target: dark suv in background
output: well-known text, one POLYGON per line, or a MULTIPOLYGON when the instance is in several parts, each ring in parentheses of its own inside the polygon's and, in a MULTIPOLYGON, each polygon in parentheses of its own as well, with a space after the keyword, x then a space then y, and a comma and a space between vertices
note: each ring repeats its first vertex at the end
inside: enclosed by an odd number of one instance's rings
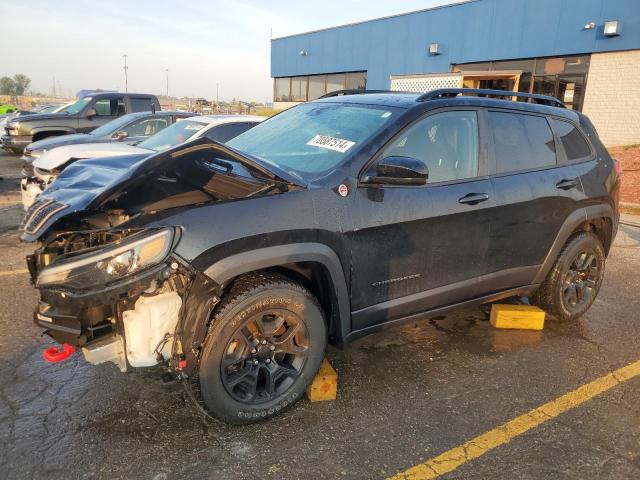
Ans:
POLYGON ((112 360, 123 370, 165 362, 180 376, 187 377, 210 411, 227 422, 246 423, 275 415, 301 397, 319 368, 328 341, 338 346, 389 326, 441 314, 454 309, 522 295, 563 321, 575 320, 592 305, 603 281, 605 260, 617 230, 619 172, 589 120, 552 97, 491 90, 445 89, 422 94, 385 93, 327 96, 276 115, 223 145, 202 138, 151 156, 116 176, 105 165, 80 162, 67 167, 28 212, 23 225, 22 239, 41 242, 27 263, 41 296, 34 318, 56 341, 82 347, 85 358, 94 364, 112 360), (91 168, 91 188, 77 188, 87 175, 84 168, 91 168), (530 103, 490 98, 515 96, 530 103))
POLYGON ((88 133, 100 126, 116 118, 128 113, 161 110, 160 105, 155 95, 111 92, 90 94, 81 98, 63 111, 58 113, 25 115, 11 119, 5 124, 5 134, 1 139, 4 148, 14 153, 21 153, 28 144, 48 137, 78 133, 88 133))

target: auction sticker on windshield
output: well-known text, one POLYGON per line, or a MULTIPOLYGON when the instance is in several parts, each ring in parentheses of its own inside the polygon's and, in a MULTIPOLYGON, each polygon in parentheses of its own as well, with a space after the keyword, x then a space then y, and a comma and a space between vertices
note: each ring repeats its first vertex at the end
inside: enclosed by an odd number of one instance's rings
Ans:
POLYGON ((355 142, 325 135, 317 135, 307 142, 307 145, 314 146, 331 150, 343 153, 350 149, 355 143, 355 142))

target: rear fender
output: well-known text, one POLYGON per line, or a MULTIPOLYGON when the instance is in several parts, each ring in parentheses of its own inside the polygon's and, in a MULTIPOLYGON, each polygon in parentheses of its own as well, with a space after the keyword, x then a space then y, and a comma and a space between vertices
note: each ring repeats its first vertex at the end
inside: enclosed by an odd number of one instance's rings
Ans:
POLYGON ((609 219, 614 230, 609 233, 612 239, 617 226, 617 219, 613 209, 609 204, 601 204, 597 205, 591 205, 575 211, 567 217, 555 239, 540 269, 532 282, 534 284, 541 284, 546 278, 567 241, 580 225, 590 220, 605 218, 609 219))

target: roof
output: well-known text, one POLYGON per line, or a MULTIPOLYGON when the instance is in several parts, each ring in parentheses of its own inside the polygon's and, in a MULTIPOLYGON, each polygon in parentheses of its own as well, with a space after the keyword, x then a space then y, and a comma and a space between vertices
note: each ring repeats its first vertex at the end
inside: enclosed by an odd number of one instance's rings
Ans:
POLYGON ((391 106, 408 109, 415 108, 425 105, 431 105, 435 108, 446 106, 471 106, 500 108, 545 114, 550 114, 576 120, 580 114, 574 110, 541 104, 475 96, 461 96, 419 101, 420 93, 388 92, 390 93, 377 93, 336 96, 317 99, 310 103, 343 103, 369 105, 391 106))
POLYGON ((351 95, 335 96, 313 100, 313 103, 345 103, 390 106, 394 106, 404 108, 410 108, 417 105, 416 100, 422 94, 416 93, 398 93, 391 92, 387 93, 367 93, 351 95))
POLYGON ((227 123, 248 122, 260 122, 266 119, 266 117, 259 116, 253 115, 203 115, 201 116, 196 116, 187 118, 191 121, 194 121, 202 123, 211 124, 223 124, 227 123))

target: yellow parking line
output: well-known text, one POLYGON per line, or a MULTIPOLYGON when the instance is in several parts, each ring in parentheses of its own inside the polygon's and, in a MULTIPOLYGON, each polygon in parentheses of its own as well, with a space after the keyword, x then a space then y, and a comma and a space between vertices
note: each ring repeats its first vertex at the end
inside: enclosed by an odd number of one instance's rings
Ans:
POLYGON ((2 276, 6 276, 20 274, 28 273, 28 269, 18 269, 14 270, 0 271, 0 277, 2 276))
POLYGON ((492 430, 478 436, 467 442, 425 462, 408 469, 393 476, 388 480, 421 480, 434 479, 453 470, 493 449, 509 442, 518 436, 580 405, 598 395, 624 382, 640 375, 640 360, 639 360, 595 380, 557 398, 492 430))
POLYGON ((6 201, 0 200, 0 206, 7 205, 9 205, 8 206, 21 204, 22 202, 18 200, 16 201, 6 201))

